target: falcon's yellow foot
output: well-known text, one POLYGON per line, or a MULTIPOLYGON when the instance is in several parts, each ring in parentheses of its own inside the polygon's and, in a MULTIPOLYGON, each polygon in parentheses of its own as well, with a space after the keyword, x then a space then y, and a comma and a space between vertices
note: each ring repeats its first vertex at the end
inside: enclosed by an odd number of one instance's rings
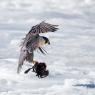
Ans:
POLYGON ((34 61, 31 63, 36 64, 38 63, 38 61, 34 61))

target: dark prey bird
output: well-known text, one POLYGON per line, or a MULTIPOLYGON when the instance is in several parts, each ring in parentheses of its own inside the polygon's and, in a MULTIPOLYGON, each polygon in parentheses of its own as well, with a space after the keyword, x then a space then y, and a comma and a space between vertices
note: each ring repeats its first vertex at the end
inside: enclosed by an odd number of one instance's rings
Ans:
POLYGON ((30 63, 35 63, 34 59, 33 61, 34 54, 34 50, 38 49, 44 54, 45 54, 45 50, 41 47, 46 44, 50 44, 50 42, 48 38, 43 36, 38 35, 41 33, 52 32, 58 31, 56 30, 58 29, 57 26, 59 25, 54 25, 47 23, 46 24, 43 20, 41 23, 34 26, 33 26, 26 36, 23 40, 22 45, 21 43, 21 48, 20 53, 18 66, 17 71, 17 73, 19 73, 21 69, 24 62, 25 61, 32 62, 30 63))

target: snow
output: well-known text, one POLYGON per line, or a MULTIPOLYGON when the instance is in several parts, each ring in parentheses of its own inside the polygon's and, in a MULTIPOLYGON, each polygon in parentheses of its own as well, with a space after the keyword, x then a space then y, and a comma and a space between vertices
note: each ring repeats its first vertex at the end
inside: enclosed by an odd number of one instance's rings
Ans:
POLYGON ((95 95, 95 41, 95 0, 14 0, 0 0, 0 14, 1 12, 0 19, 0 95, 59 95, 95 95), (24 71, 32 65, 28 63, 24 65, 22 71, 18 76, 17 71, 17 66, 19 54, 20 47, 19 46, 22 39, 23 38, 24 38, 26 33, 28 32, 32 25, 35 25, 41 21, 45 21, 53 24, 57 24, 59 25, 59 29, 57 32, 44 34, 42 34, 50 38, 51 44, 50 46, 47 46, 43 47, 47 50, 48 54, 45 56, 38 52, 37 50, 35 53, 35 60, 41 61, 47 63, 47 68, 49 69, 50 73, 48 77, 41 79, 37 78, 33 72, 29 72, 28 74, 24 74, 24 71))

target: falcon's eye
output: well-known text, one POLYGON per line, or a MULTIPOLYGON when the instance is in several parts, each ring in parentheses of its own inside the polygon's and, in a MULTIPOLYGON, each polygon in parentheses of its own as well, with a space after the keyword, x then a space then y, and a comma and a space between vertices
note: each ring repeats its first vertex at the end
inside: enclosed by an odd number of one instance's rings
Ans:
POLYGON ((38 38, 37 35, 36 38, 38 38))

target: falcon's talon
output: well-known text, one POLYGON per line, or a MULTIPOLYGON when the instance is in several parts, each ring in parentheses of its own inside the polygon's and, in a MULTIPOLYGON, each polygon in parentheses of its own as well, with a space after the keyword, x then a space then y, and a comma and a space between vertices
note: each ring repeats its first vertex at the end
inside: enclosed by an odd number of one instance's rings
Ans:
POLYGON ((31 63, 36 64, 38 63, 38 61, 34 61, 31 63))

